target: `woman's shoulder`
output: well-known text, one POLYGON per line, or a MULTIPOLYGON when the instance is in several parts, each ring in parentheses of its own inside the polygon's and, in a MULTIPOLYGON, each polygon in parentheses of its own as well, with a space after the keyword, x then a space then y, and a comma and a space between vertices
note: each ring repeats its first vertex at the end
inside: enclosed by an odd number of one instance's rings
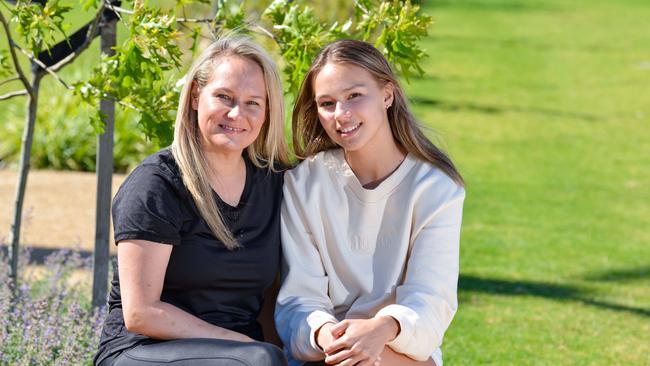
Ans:
POLYGON ((164 148, 150 155, 143 160, 136 169, 141 167, 158 168, 169 173, 171 175, 176 175, 179 173, 179 169, 176 163, 173 155, 170 148, 164 148))
POLYGON ((340 149, 331 149, 323 151, 306 158, 294 167, 287 171, 287 176, 293 178, 305 178, 319 171, 325 171, 344 163, 340 158, 343 154, 340 154, 340 149))
POLYGON ((175 162, 170 149, 166 148, 156 152, 145 158, 129 175, 122 185, 122 188, 136 186, 140 190, 147 190, 151 189, 156 190, 162 186, 171 186, 175 188, 182 186, 182 181, 179 169, 175 162))
POLYGON ((409 155, 409 158, 414 160, 414 174, 412 182, 417 190, 423 192, 423 194, 451 199, 465 197, 465 189, 463 185, 459 184, 448 175, 439 167, 429 162, 425 161, 413 156, 409 155))

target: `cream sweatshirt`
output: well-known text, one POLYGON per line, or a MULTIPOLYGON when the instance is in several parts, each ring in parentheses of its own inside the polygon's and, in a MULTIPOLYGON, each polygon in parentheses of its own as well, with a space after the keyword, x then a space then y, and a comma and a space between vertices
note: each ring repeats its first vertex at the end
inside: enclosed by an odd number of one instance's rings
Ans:
POLYGON ((388 344, 392 349, 416 360, 426 360, 431 356, 438 366, 442 365, 440 348, 444 334, 457 310, 457 285, 459 269, 459 242, 464 190, 439 169, 408 154, 399 167, 375 189, 370 190, 363 188, 346 161, 341 148, 322 152, 304 161, 285 175, 284 198, 281 214, 281 230, 284 260, 282 286, 277 300, 275 319, 279 333, 293 360, 322 360, 325 355, 315 343, 314 332, 325 323, 350 318, 370 318, 378 314, 393 316, 399 323, 402 331, 388 344))

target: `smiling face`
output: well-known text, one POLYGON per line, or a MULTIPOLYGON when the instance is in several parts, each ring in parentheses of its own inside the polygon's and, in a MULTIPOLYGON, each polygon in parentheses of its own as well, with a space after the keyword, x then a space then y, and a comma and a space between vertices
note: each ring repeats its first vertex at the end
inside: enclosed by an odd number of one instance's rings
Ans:
POLYGON ((200 88, 194 83, 192 90, 192 108, 197 111, 198 126, 200 131, 202 148, 207 152, 228 153, 240 153, 247 147, 255 141, 266 118, 267 99, 266 88, 262 68, 251 60, 238 56, 227 56, 216 60, 212 68, 211 76, 206 85, 200 88))
POLYGON ((327 135, 337 144, 349 152, 355 152, 366 150, 371 151, 393 142, 393 138, 386 111, 393 101, 393 88, 391 83, 380 85, 376 79, 367 70, 351 64, 327 63, 314 78, 313 87, 319 120, 327 135))

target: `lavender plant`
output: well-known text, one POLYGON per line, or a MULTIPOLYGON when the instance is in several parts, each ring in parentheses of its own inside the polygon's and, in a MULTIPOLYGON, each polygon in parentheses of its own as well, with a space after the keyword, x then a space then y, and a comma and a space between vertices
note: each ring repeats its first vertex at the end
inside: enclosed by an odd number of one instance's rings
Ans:
MULTIPOLYGON (((99 335, 105 314, 105 309, 93 309, 87 296, 89 284, 76 278, 75 273, 90 269, 91 265, 89 258, 82 258, 79 252, 64 249, 56 252, 47 257, 43 266, 35 267, 30 271, 21 271, 20 286, 13 296, 12 291, 13 285, 9 276, 9 265, 3 251, 0 251, 0 365, 90 365, 97 346, 99 335)), ((21 252, 21 269, 30 263, 28 249, 21 252)))

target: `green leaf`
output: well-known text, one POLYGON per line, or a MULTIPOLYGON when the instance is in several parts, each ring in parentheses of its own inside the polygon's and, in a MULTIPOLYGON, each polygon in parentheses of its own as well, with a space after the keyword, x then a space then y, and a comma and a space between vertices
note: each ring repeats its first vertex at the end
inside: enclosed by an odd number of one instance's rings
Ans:
POLYGON ((45 49, 49 49, 52 46, 57 43, 57 36, 60 35, 67 39, 66 31, 69 27, 69 23, 65 22, 65 14, 70 11, 72 7, 61 3, 61 0, 51 0, 47 2, 45 6, 37 3, 33 3, 29 0, 18 0, 13 9, 10 8, 12 16, 12 21, 17 23, 16 29, 29 50, 35 55, 45 49))
POLYGON ((10 65, 9 60, 9 52, 6 50, 2 49, 1 51, 0 49, 0 77, 5 77, 9 76, 13 74, 13 67, 10 65))
POLYGON ((94 112, 96 113, 91 113, 89 117, 90 121, 89 121, 91 126, 92 126, 96 134, 102 134, 104 131, 106 120, 109 117, 98 109, 94 112))
POLYGON ((80 0, 80 6, 81 4, 83 10, 86 11, 90 10, 92 8, 98 8, 99 5, 102 0, 80 0))

